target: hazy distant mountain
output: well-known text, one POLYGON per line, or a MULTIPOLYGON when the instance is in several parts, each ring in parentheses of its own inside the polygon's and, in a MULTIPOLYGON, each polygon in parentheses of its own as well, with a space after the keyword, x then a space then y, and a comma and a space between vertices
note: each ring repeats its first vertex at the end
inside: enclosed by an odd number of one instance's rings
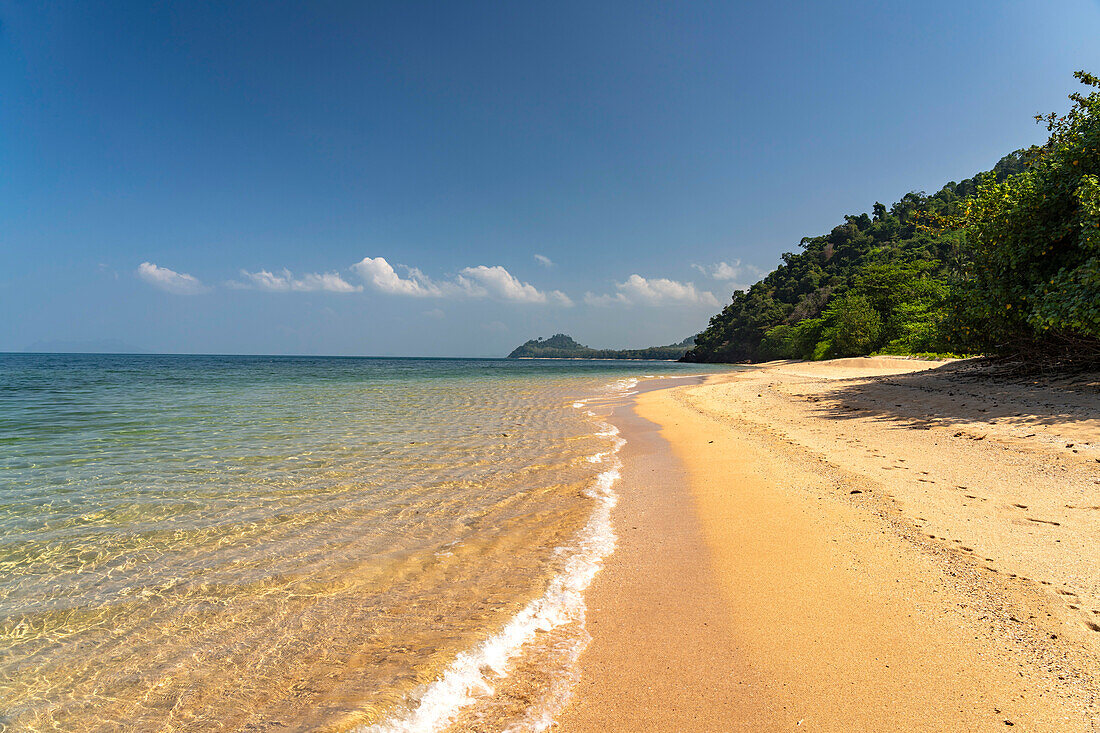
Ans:
POLYGON ((518 347, 509 354, 508 358, 573 358, 675 360, 683 356, 694 343, 694 337, 690 337, 679 344, 627 350, 595 349, 580 344, 566 334, 557 334, 547 339, 538 338, 529 341, 518 347))

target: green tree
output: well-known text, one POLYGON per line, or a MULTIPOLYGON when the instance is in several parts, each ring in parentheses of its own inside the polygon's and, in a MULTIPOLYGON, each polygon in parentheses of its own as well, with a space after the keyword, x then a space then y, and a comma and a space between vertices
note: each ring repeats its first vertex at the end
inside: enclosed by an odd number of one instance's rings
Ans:
POLYGON ((827 324, 824 334, 833 346, 833 350, 837 356, 857 356, 869 353, 879 345, 883 329, 883 318, 863 294, 849 293, 834 300, 825 311, 825 320, 827 324))
POLYGON ((1041 117, 1051 134, 1046 145, 1029 155, 1030 166, 1022 172, 1002 180, 984 179, 964 212, 969 255, 955 303, 955 339, 973 350, 995 353, 1053 354, 1100 360, 1100 163, 1100 90, 1100 78, 1079 71, 1074 76, 1095 91, 1071 95, 1074 105, 1066 115, 1041 117))
MULTIPOLYGON (((864 354, 880 349, 895 353, 925 352, 1024 353, 1100 361, 1100 91, 1071 95, 1074 105, 1066 115, 1041 117, 1051 134, 1046 145, 1013 152, 1000 160, 989 173, 946 185, 932 195, 912 191, 888 208, 876 201, 872 215, 849 215, 826 235, 801 238, 799 252, 784 253, 781 265, 747 290, 735 293, 731 303, 711 320, 685 361, 749 361, 772 358, 812 358, 864 354)), ((1082 71, 1074 75, 1090 88, 1100 88, 1100 79, 1082 71)))

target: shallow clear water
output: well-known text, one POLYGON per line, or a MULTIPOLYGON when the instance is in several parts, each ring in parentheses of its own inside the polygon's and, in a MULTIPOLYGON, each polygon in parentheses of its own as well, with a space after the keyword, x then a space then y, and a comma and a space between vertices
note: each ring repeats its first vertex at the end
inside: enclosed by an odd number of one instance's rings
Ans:
POLYGON ((0 355, 0 726, 15 730, 186 730, 317 729, 432 730, 460 714, 483 725, 533 730, 569 682, 569 664, 584 638, 575 607, 577 584, 609 548, 600 512, 608 509, 615 440, 594 405, 627 389, 633 376, 700 373, 699 365, 615 362, 92 355, 0 355), (529 671, 526 691, 503 701, 490 693, 491 681, 521 668, 529 671))

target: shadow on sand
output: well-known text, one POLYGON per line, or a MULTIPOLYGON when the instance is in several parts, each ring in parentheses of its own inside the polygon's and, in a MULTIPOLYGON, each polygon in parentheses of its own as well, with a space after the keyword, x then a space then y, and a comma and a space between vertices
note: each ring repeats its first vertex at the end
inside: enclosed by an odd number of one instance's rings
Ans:
POLYGON ((893 422, 911 429, 926 429, 968 423, 1018 422, 1039 425, 1054 425, 1092 420, 1100 422, 1100 371, 1061 376, 1004 376, 980 361, 950 362, 932 369, 905 374, 841 380, 839 389, 831 390, 827 396, 806 398, 818 404, 818 416, 824 419, 842 420, 860 417, 893 422))

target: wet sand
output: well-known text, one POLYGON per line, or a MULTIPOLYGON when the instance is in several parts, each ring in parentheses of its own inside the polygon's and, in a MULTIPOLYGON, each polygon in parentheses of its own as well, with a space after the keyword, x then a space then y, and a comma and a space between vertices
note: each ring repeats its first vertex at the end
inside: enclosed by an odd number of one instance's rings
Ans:
POLYGON ((1089 383, 991 383, 973 378, 965 365, 883 359, 856 359, 812 364, 784 363, 710 379, 706 385, 647 392, 614 419, 629 440, 615 521, 621 544, 589 591, 589 629, 594 638, 584 656, 573 703, 558 720, 562 731, 893 730, 1098 730, 1100 707, 1100 393, 1089 383))

